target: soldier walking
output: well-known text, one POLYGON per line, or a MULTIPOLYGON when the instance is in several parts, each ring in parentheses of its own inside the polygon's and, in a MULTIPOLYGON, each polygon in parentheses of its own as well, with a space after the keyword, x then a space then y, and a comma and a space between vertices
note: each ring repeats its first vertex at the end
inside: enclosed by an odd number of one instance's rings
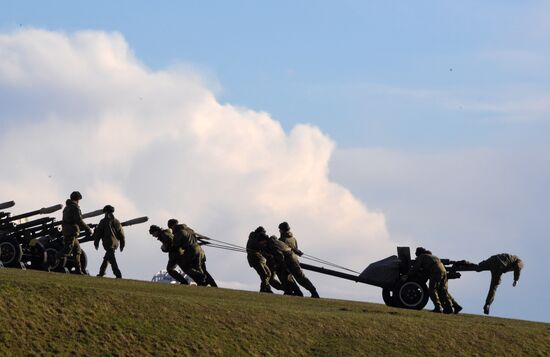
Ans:
POLYGON ((428 288, 430 297, 434 305, 432 312, 438 313, 442 313, 442 304, 445 308, 444 312, 449 313, 453 312, 451 303, 448 295, 446 270, 439 258, 429 253, 432 253, 421 247, 418 247, 415 252, 416 260, 408 275, 403 276, 404 279, 411 278, 422 274, 425 276, 429 277, 429 284, 428 288))
POLYGON ((504 273, 514 271, 514 280, 512 286, 515 287, 520 277, 521 269, 522 271, 524 265, 522 260, 517 256, 505 253, 500 254, 494 255, 478 264, 478 271, 487 270, 491 270, 491 279, 490 286, 483 310, 487 316, 490 312, 490 307, 494 299, 497 289, 501 282, 501 277, 504 273))
POLYGON ((115 207, 107 204, 103 209, 105 216, 94 230, 93 236, 95 249, 98 251, 100 239, 106 252, 99 270, 98 277, 103 277, 109 264, 110 264, 114 275, 118 279, 122 278, 116 259, 115 254, 116 249, 120 246, 120 251, 122 252, 125 246, 125 238, 123 228, 121 224, 114 216, 115 207))
POLYGON ((172 218, 168 221, 167 225, 174 235, 174 244, 175 244, 184 250, 182 258, 182 264, 185 266, 180 266, 184 272, 193 278, 198 285, 209 285, 212 287, 217 287, 216 283, 206 268, 206 256, 204 251, 198 243, 197 236, 194 230, 184 224, 179 224, 177 219, 172 218))
POLYGON ((78 239, 81 229, 85 231, 89 235, 93 234, 90 228, 83 220, 81 211, 79 205, 79 201, 83 198, 79 191, 75 191, 71 193, 70 198, 66 201, 66 205, 63 211, 62 220, 62 229, 64 248, 62 260, 62 266, 65 267, 67 258, 71 254, 74 260, 75 272, 73 273, 84 275, 87 273, 82 270, 81 263, 81 255, 82 251, 79 244, 78 239))

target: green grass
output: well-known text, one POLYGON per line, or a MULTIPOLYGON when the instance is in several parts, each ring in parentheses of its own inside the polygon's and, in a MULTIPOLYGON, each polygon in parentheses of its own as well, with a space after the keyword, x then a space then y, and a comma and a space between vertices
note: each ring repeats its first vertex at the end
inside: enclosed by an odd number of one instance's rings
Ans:
POLYGON ((203 287, 167 285, 128 280, 119 280, 0 268, 0 356, 36 355, 197 356, 384 356, 392 355, 445 356, 550 356, 550 324, 470 315, 438 315, 425 311, 411 311, 375 304, 324 299, 299 298, 203 287))

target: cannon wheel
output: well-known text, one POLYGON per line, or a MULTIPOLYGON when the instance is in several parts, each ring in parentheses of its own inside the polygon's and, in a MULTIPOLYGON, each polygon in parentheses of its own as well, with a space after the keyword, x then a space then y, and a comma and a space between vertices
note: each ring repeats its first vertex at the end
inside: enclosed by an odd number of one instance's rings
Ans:
POLYGON ((28 257, 25 260, 26 266, 31 269, 38 270, 47 270, 48 266, 47 261, 47 254, 45 249, 41 242, 37 242, 34 246, 26 251, 25 257, 28 257))
POLYGON ((425 283, 413 280, 409 280, 404 282, 400 282, 394 290, 393 298, 398 307, 410 309, 420 310, 424 308, 429 300, 429 296, 428 289, 425 283))
POLYGON ((4 266, 15 266, 20 267, 20 263, 22 258, 22 249, 20 245, 17 240, 12 237, 4 237, 0 239, 0 260, 4 266))

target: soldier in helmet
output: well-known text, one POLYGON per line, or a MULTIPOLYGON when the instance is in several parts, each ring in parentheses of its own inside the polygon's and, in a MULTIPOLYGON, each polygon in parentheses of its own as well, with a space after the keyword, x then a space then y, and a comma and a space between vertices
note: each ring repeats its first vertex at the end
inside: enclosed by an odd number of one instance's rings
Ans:
POLYGON ((79 205, 79 201, 83 198, 79 191, 75 191, 71 193, 70 198, 66 201, 66 205, 63 211, 62 226, 62 230, 64 245, 64 252, 62 265, 65 266, 67 257, 72 254, 74 260, 75 272, 77 274, 86 274, 86 272, 82 270, 80 257, 82 252, 77 238, 78 238, 81 229, 85 231, 89 235, 93 234, 90 228, 83 220, 81 211, 79 205))
POLYGON ((149 233, 158 240, 162 243, 161 250, 166 253, 168 253, 168 257, 169 257, 166 269, 169 275, 173 278, 180 283, 184 285, 189 285, 189 283, 184 276, 179 273, 176 269, 176 265, 183 266, 181 258, 184 250, 174 244, 174 236, 169 228, 164 230, 156 225, 151 225, 149 229, 149 233))
POLYGON ((250 267, 252 267, 258 274, 261 281, 260 288, 260 292, 273 293, 271 286, 278 290, 283 290, 282 284, 275 277, 275 269, 270 269, 267 258, 262 251, 262 247, 259 242, 258 239, 259 234, 266 233, 264 227, 258 227, 256 231, 250 232, 246 247, 247 253, 247 259, 250 267))
MULTIPOLYGON (((299 257, 303 255, 303 252, 298 249, 298 244, 296 239, 293 234, 290 230, 289 224, 285 221, 285 222, 280 223, 278 227, 280 234, 279 240, 283 242, 289 246, 295 254, 299 257)), ((292 276, 289 271, 288 281, 292 289, 292 294, 296 296, 304 296, 298 285, 292 276)))
POLYGON ((184 250, 184 252, 181 260, 183 265, 180 266, 184 272, 190 276, 199 285, 209 285, 213 287, 218 287, 215 281, 206 269, 206 257, 204 251, 198 243, 197 236, 193 229, 184 224, 179 224, 177 219, 172 218, 168 220, 167 225, 174 235, 174 244, 184 250))
POLYGON ((121 224, 114 216, 115 207, 107 204, 103 209, 105 216, 100 222, 94 231, 93 237, 95 249, 98 250, 100 239, 106 252, 99 270, 98 277, 103 277, 109 264, 110 264, 114 275, 118 279, 122 278, 115 256, 115 251, 120 245, 120 251, 122 252, 125 246, 125 238, 123 228, 121 224))
POLYGON ((434 305, 432 312, 441 313, 442 311, 442 305, 446 308, 444 312, 449 313, 453 312, 451 303, 448 295, 446 270, 439 258, 431 254, 431 252, 421 247, 418 247, 415 252, 416 260, 408 275, 403 277, 404 279, 417 277, 419 275, 423 275, 429 277, 429 286, 428 286, 430 297, 434 305))
POLYGON ((490 312, 490 306, 494 300, 497 289, 501 281, 502 274, 513 271, 514 275, 513 287, 515 287, 520 277, 521 269, 522 271, 524 265, 522 260, 517 256, 505 253, 494 255, 478 264, 478 271, 487 270, 491 270, 491 279, 489 291, 483 309, 484 313, 488 315, 490 312))
POLYGON ((292 291, 289 283, 282 271, 284 266, 292 275, 297 282, 299 284, 310 292, 312 298, 319 298, 318 292, 317 292, 315 287, 305 275, 300 267, 298 259, 296 255, 288 245, 278 240, 276 236, 269 237, 264 233, 259 235, 259 242, 263 250, 272 255, 277 262, 277 265, 280 266, 278 275, 285 289, 285 293, 292 294, 292 291))

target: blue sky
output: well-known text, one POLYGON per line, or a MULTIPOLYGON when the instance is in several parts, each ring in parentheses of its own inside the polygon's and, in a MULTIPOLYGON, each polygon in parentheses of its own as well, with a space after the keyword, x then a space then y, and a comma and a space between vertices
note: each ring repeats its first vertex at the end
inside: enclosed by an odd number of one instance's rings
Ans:
MULTIPOLYGON (((0 31, 7 33, 30 27, 65 33, 91 30, 121 33, 136 57, 153 71, 185 66, 201 74, 220 102, 268 113, 288 131, 301 122, 317 126, 336 143, 336 151, 331 160, 330 177, 355 194, 368 207, 385 215, 392 240, 428 245, 444 255, 461 254, 453 258, 477 261, 503 250, 529 258, 531 282, 511 300, 509 291, 497 296, 502 302, 501 316, 549 321, 549 288, 539 283, 548 280, 538 264, 549 250, 547 214, 549 210, 550 124, 550 5, 542 1, 426 1, 404 2, 321 1, 235 2, 166 2, 153 6, 147 1, 52 2, 0 1, 0 31), (516 308, 517 298, 538 296, 533 304, 516 308)), ((477 277, 480 298, 473 292, 461 296, 473 313, 479 313, 487 282, 477 277)), ((0 127, 8 123, 8 116, 0 116, 0 127)), ((10 97, 3 87, 0 94, 10 97)))
POLYGON ((152 7, 149 2, 91 2, 85 5, 68 1, 57 1, 46 6, 33 2, 4 2, 0 22, 3 29, 12 29, 20 25, 67 31, 90 29, 121 32, 144 64, 156 69, 185 62, 202 70, 221 86, 220 100, 268 112, 288 127, 298 122, 311 121, 329 133, 341 147, 372 146, 441 149, 522 142, 528 135, 530 144, 544 143, 545 139, 540 133, 548 129, 547 121, 525 121, 506 123, 499 119, 513 115, 471 108, 472 103, 490 103, 511 100, 517 91, 548 90, 547 54, 550 50, 547 39, 550 31, 544 24, 544 12, 549 8, 542 2, 439 2, 423 1, 411 3, 342 1, 336 6, 328 2, 280 2, 267 4, 258 2, 168 3, 152 7), (434 94, 421 100, 416 95, 427 91, 434 94))

